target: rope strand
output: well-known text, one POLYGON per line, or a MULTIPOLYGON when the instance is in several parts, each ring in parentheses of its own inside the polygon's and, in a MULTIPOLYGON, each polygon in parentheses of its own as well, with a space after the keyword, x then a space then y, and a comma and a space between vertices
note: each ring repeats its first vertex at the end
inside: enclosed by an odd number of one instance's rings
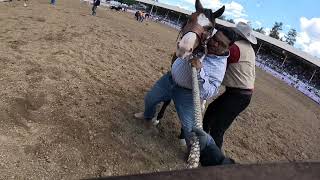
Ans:
MULTIPOLYGON (((198 74, 196 68, 194 67, 192 67, 192 76, 193 96, 194 107, 195 121, 195 126, 202 129, 202 114, 200 102, 200 93, 197 75, 198 74)), ((200 145, 198 137, 194 136, 191 139, 191 147, 190 154, 189 154, 187 167, 190 168, 196 168, 199 166, 200 156, 200 145)))

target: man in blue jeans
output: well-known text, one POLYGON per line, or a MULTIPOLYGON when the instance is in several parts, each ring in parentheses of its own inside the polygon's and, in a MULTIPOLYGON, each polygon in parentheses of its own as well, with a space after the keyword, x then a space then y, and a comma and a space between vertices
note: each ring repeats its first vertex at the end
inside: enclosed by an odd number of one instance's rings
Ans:
MULTIPOLYGON (((192 128, 195 124, 194 115, 194 107, 192 91, 192 85, 191 66, 185 59, 177 58, 172 66, 172 70, 160 78, 147 94, 145 97, 145 106, 144 113, 136 113, 135 117, 139 119, 143 119, 146 128, 152 128, 152 119, 155 115, 156 111, 156 106, 163 101, 173 100, 182 126, 188 147, 190 147, 190 140, 192 128)), ((208 41, 208 53, 201 63, 199 59, 196 58, 191 60, 192 66, 196 67, 198 71, 198 77, 200 92, 200 98, 205 100, 217 94, 219 86, 220 86, 224 76, 226 68, 227 58, 229 55, 229 45, 233 44, 235 34, 230 28, 222 28, 208 41)))
POLYGON ((100 4, 100 0, 94 0, 93 3, 92 11, 92 15, 95 16, 96 14, 96 10, 97 8, 100 4))
POLYGON ((56 0, 51 0, 50 4, 55 5, 56 0))

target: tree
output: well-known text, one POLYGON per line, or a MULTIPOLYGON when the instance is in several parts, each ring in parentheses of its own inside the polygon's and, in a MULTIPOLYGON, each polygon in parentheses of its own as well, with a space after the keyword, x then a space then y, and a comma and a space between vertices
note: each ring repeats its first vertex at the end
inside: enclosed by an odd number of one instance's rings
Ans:
POLYGON ((227 19, 228 22, 235 24, 234 20, 232 19, 227 19))
POLYGON ((135 4, 137 2, 134 0, 118 0, 120 3, 124 3, 130 6, 131 5, 135 4))
POLYGON ((296 38, 297 34, 296 30, 292 28, 293 29, 289 29, 291 30, 286 34, 288 35, 285 35, 285 42, 289 43, 288 44, 293 46, 296 41, 296 38))
POLYGON ((276 39, 280 39, 279 35, 279 31, 283 30, 282 29, 282 27, 283 23, 281 22, 275 22, 275 23, 270 32, 269 36, 274 38, 276 39))
POLYGON ((255 31, 263 34, 267 34, 266 33, 263 27, 262 27, 255 29, 254 27, 253 30, 255 31))

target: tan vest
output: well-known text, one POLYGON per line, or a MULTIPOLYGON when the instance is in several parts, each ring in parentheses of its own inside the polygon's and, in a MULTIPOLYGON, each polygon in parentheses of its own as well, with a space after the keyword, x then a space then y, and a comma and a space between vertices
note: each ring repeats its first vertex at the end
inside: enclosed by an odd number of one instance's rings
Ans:
POLYGON ((245 89, 254 89, 255 73, 255 53, 250 43, 246 41, 242 40, 240 41, 236 41, 235 44, 239 47, 240 51, 240 58, 238 62, 236 63, 230 63, 227 68, 224 79, 222 84, 228 87, 231 87, 245 89))

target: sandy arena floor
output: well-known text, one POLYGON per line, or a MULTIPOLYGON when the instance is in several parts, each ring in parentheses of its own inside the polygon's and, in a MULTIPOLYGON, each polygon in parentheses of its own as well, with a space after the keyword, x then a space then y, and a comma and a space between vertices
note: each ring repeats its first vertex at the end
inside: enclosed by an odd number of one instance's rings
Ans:
MULTIPOLYGON (((163 73, 167 72, 170 66, 170 54, 174 50, 177 31, 162 25, 151 22, 138 23, 131 14, 99 9, 95 18, 90 15, 90 8, 86 3, 80 4, 78 0, 58 0, 56 7, 50 6, 47 0, 30 0, 29 7, 23 8, 23 1, 15 1, 11 3, 0 3, 0 179, 73 179, 179 169, 184 168, 183 150, 178 144, 179 122, 172 106, 168 110, 160 127, 161 134, 157 136, 150 136, 144 130, 142 125, 132 118, 133 113, 142 110, 144 94, 163 73)), ((302 94, 269 75, 257 69, 256 91, 251 105, 236 121, 226 135, 224 148, 227 154, 242 163, 281 161, 320 160, 320 109, 318 105, 302 94)))

